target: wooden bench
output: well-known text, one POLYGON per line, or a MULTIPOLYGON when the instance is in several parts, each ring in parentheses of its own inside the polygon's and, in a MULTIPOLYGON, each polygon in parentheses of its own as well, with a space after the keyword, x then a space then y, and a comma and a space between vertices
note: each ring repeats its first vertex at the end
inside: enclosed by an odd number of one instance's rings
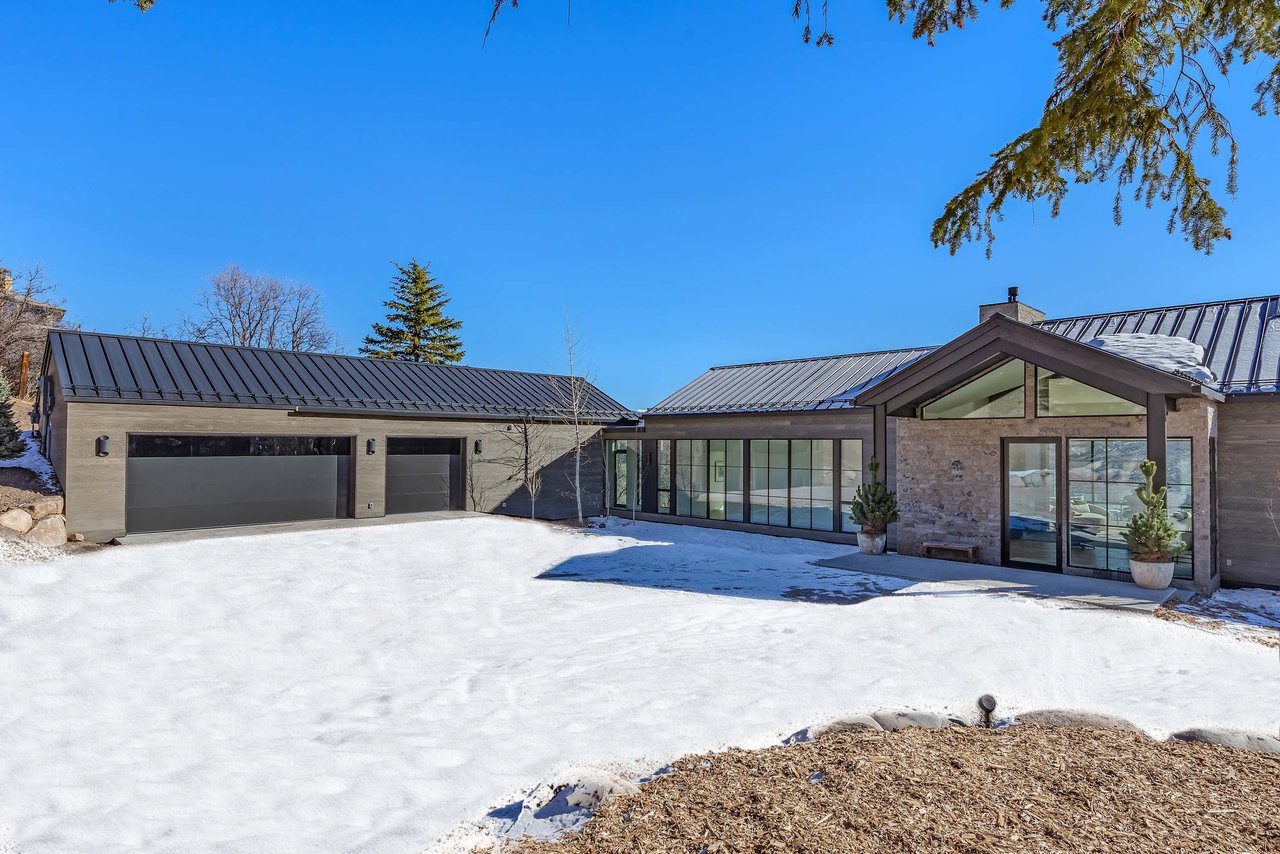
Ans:
POLYGON ((931 541, 923 543, 923 551, 925 557, 974 563, 978 563, 978 546, 963 544, 931 541))

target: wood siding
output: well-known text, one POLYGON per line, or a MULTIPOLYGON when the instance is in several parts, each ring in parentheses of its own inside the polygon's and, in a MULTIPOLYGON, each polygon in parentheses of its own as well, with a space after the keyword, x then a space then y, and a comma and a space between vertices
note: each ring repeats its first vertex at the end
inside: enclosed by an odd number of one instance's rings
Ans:
MULTIPOLYGON (((464 447, 463 502, 466 509, 527 516, 528 500, 513 474, 514 440, 506 422, 303 414, 285 410, 182 406, 178 405, 70 402, 57 409, 49 424, 51 453, 65 492, 69 532, 79 533, 92 542, 104 542, 125 533, 125 509, 127 438, 130 433, 193 435, 259 435, 348 436, 353 438, 354 501, 352 514, 359 519, 385 515, 385 457, 387 436, 420 436, 462 439, 464 447), (101 435, 111 436, 111 453, 106 457, 95 456, 95 438, 101 435), (366 441, 377 439, 376 454, 366 454, 366 441), (474 453, 477 439, 481 442, 481 454, 474 453)), ((545 471, 543 492, 537 503, 538 518, 566 519, 574 514, 574 501, 565 472, 572 446, 567 427, 547 426, 549 439, 559 456, 545 471)), ((603 510, 603 475, 599 461, 599 428, 590 427, 589 462, 584 464, 584 512, 594 515, 603 510)))
POLYGON ((1221 406, 1217 448, 1217 489, 1219 566, 1223 582, 1228 585, 1280 587, 1280 535, 1270 514, 1272 509, 1280 521, 1280 398, 1269 397, 1233 397, 1221 406))

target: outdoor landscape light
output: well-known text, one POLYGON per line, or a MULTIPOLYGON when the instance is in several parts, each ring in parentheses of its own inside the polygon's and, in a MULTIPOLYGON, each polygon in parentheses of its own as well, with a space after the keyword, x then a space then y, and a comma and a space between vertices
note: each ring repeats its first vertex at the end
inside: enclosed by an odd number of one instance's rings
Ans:
POLYGON ((375 438, 368 438, 366 445, 366 450, 368 455, 373 455, 376 453, 377 443, 375 438))
POLYGON ((992 723, 991 716, 997 707, 997 703, 994 697, 989 694, 984 694, 978 700, 978 708, 982 711, 984 720, 984 726, 991 729, 992 723))
POLYGON ((473 449, 475 455, 482 455, 482 440, 478 439, 474 443, 473 449))
POLYGON ((97 457, 105 457, 109 455, 109 436, 105 435, 100 435, 95 441, 95 449, 97 457))

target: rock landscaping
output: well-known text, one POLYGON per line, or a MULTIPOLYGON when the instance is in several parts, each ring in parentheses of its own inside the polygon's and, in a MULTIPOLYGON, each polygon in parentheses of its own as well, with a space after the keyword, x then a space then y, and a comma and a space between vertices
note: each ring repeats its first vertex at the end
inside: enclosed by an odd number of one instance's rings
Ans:
MULTIPOLYGON (((50 466, 29 434, 23 434, 24 452, 16 459, 0 460, 0 537, 10 540, 16 537, 24 545, 52 548, 61 546, 69 541, 64 512, 64 499, 58 492, 50 466)), ((3 549, 4 556, 19 558, 31 550, 11 545, 3 549)))
MULTIPOLYGON (((1014 852, 1033 851, 1280 851, 1280 757, 1236 748, 1266 746, 1267 737, 1190 730, 1164 742, 1150 739, 1119 719, 1050 710, 1018 717, 1045 721, 995 729, 946 725, 934 728, 908 726, 885 732, 858 720, 858 727, 830 727, 810 739, 755 751, 735 750, 681 758, 666 773, 605 801, 579 831, 548 841, 519 841, 514 849, 525 854, 573 854, 646 851, 765 851, 1014 852), (1090 720, 1101 726, 1069 723, 1090 720)), ((897 725, 902 716, 885 716, 897 725)))
POLYGON ((68 539, 62 496, 37 495, 23 504, 0 510, 0 529, 39 546, 53 547, 65 544, 68 539))

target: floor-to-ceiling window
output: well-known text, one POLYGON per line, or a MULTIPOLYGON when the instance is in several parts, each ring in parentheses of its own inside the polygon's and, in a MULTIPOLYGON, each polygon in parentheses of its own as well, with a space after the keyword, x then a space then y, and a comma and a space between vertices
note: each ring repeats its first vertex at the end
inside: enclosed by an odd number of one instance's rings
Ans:
POLYGON ((829 531, 834 529, 834 441, 829 439, 799 439, 790 441, 790 527, 829 531))
POLYGON ((840 530, 847 532, 856 532, 861 529, 852 516, 852 501, 858 488, 863 482, 863 443, 861 439, 842 439, 840 446, 840 479, 841 525, 840 530))
POLYGON ((861 439, 840 440, 840 464, 837 469, 836 439, 727 439, 665 440, 656 441, 657 512, 679 516, 825 531, 857 531, 850 517, 850 502, 863 477, 863 444, 861 439))
MULTIPOLYGON (((1069 483, 1068 496, 1069 564, 1074 567, 1122 572, 1129 572, 1129 551, 1122 534, 1133 514, 1144 509, 1135 492, 1145 481, 1139 468, 1147 453, 1145 439, 1072 439, 1069 443, 1069 483)), ((1192 578, 1193 512, 1191 476, 1191 439, 1169 439, 1167 443, 1167 508, 1171 521, 1182 534, 1186 547, 1178 559, 1175 575, 1180 578, 1192 578)))
POLYGON ((676 515, 730 521, 743 521, 743 440, 703 440, 674 440, 675 510, 676 515))
POLYGON ((657 509, 659 513, 670 514, 672 510, 671 492, 672 488, 672 457, 671 440, 657 440, 656 478, 657 484, 657 509))

